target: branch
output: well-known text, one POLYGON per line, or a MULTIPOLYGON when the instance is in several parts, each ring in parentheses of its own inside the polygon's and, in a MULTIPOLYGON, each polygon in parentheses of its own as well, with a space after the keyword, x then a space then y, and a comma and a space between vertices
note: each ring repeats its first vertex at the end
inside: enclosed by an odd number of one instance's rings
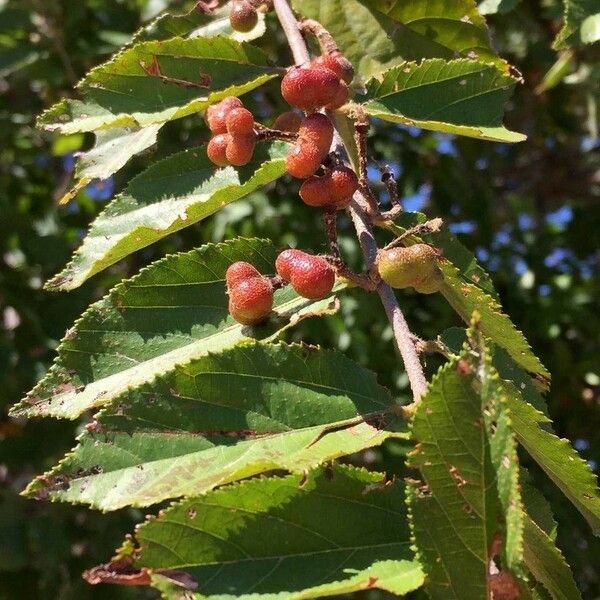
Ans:
MULTIPOLYGON (((392 289, 383 282, 379 282, 376 289, 384 307, 388 319, 393 329, 395 340, 403 360, 413 393, 413 409, 427 390, 427 383, 415 344, 412 335, 392 289)), ((356 197, 352 202, 349 209, 364 257, 367 269, 370 273, 374 270, 378 249, 369 218, 356 197)), ((275 10, 286 35, 296 63, 301 64, 309 61, 309 54, 305 43, 299 30, 297 21, 286 0, 274 0, 275 10)), ((358 165, 352 157, 358 158, 358 154, 352 146, 353 141, 349 126, 342 129, 342 136, 348 138, 345 144, 338 130, 340 120, 336 119, 336 130, 334 138, 334 145, 346 146, 354 168, 358 171, 358 165)), ((342 117, 341 122, 342 127, 347 124, 346 119, 342 117)), ((360 191, 354 196, 361 196, 360 191)))

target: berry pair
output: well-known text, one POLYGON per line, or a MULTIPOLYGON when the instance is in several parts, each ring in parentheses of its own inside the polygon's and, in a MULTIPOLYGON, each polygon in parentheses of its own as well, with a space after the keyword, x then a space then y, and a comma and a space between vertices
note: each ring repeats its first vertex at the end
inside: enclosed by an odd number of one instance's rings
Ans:
POLYGON ((339 165, 327 170, 324 175, 320 177, 314 175, 302 183, 299 194, 304 203, 310 206, 326 209, 333 209, 340 210, 346 208, 349 204, 355 191, 358 189, 358 179, 353 170, 345 166, 339 165))
POLYGON ((291 67, 282 80, 281 89, 283 98, 291 105, 307 111, 317 110, 322 108, 334 110, 339 108, 349 100, 349 89, 348 84, 352 79, 354 72, 352 65, 338 50, 331 53, 317 58, 307 67, 291 67))
POLYGON ((289 282, 298 294, 309 299, 321 299, 331 292, 335 281, 335 272, 333 268, 324 258, 306 253, 296 249, 288 249, 279 254, 276 260, 276 271, 285 282, 289 282))
POLYGON ((333 138, 333 125, 326 115, 319 113, 313 113, 304 119, 298 128, 298 139, 288 154, 286 160, 286 168, 288 173, 297 178, 305 179, 314 175, 329 152, 333 138))
POLYGON ((408 247, 397 247, 381 251, 378 256, 377 263, 379 274, 386 283, 395 288, 414 287, 418 293, 429 294, 439 291, 443 282, 443 275, 438 263, 437 251, 427 244, 415 244, 408 247))
POLYGON ((254 130, 254 118, 251 112, 245 108, 238 97, 228 97, 217 104, 211 106, 206 110, 205 118, 208 126, 214 136, 210 141, 207 148, 207 153, 209 160, 218 166, 224 166, 229 165, 242 166, 247 164, 251 161, 256 142, 256 134, 254 130))
POLYGON ((262 276, 254 266, 246 262, 240 261, 232 264, 227 270, 226 277, 227 291, 229 295, 229 312, 234 319, 243 325, 255 325, 264 320, 272 310, 273 302, 273 286, 269 278, 262 276))

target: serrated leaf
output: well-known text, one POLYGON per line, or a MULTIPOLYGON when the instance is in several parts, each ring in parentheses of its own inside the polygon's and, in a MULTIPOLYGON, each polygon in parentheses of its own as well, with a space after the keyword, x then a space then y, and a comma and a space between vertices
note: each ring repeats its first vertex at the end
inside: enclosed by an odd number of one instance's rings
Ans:
POLYGON ((564 0, 564 22, 562 28, 554 40, 553 47, 558 50, 582 44, 588 44, 596 42, 600 39, 600 7, 597 0, 564 0))
POLYGON ((135 35, 134 41, 153 40, 162 40, 177 36, 183 37, 188 35, 192 37, 213 37, 219 35, 224 35, 239 41, 250 41, 262 36, 266 30, 264 13, 258 11, 258 23, 250 32, 236 32, 231 26, 229 18, 229 6, 225 5, 210 13, 205 13, 195 8, 185 13, 180 14, 169 12, 164 13, 157 17, 149 24, 141 28, 135 35))
POLYGON ((426 574, 425 588, 432 600, 443 599, 480 600, 488 597, 487 579, 492 541, 497 532, 500 509, 495 487, 495 474, 482 415, 482 400, 475 391, 473 374, 459 372, 459 358, 448 363, 434 378, 427 393, 417 407, 411 430, 418 446, 410 459, 410 466, 420 470, 423 481, 411 487, 408 494, 413 533, 418 549, 418 556, 426 574))
POLYGON ((141 128, 134 128, 128 127, 97 131, 94 147, 78 156, 76 171, 77 183, 69 192, 62 197, 59 203, 64 204, 71 200, 79 191, 94 179, 104 180, 108 178, 119 170, 134 156, 156 143, 158 132, 162 126, 160 123, 141 128))
POLYGON ((302 318, 330 310, 331 298, 313 302, 301 298, 288 287, 275 293, 274 314, 265 324, 255 327, 244 327, 236 323, 228 313, 224 276, 228 266, 239 259, 249 261, 265 274, 273 273, 276 249, 267 241, 239 239, 216 245, 209 244, 190 252, 173 255, 152 264, 134 277, 119 284, 103 299, 89 307, 61 342, 55 363, 44 378, 23 401, 12 409, 12 415, 51 416, 74 419, 84 411, 104 405, 130 388, 149 381, 192 359, 230 347, 247 338, 267 338, 302 318))
MULTIPOLYGON (((412 558, 403 501, 403 487, 398 483, 385 486, 385 475, 345 466, 336 466, 330 471, 318 468, 308 474, 246 481, 182 501, 161 512, 157 519, 146 522, 137 529, 135 537, 139 545, 134 566, 138 568, 182 570, 188 580, 199 583, 191 597, 200 599, 245 598, 291 600, 309 599, 369 589, 382 589, 402 596, 422 585, 423 575, 419 565, 412 558)), ((158 574, 154 581, 167 596, 179 590, 158 574)))
POLYGON ((174 232, 194 224, 228 204, 275 180, 285 172, 286 143, 277 142, 273 144, 259 145, 250 164, 240 168, 228 167, 218 169, 206 156, 206 147, 183 151, 158 162, 133 179, 122 193, 114 199, 92 224, 89 233, 64 270, 47 282, 46 287, 53 290, 70 290, 76 288, 90 277, 130 254, 153 243, 174 232))
POLYGON ((524 135, 506 130, 502 124, 503 107, 518 80, 495 65, 478 61, 461 59, 448 61, 430 58, 419 63, 407 62, 394 67, 368 82, 364 107, 369 115, 392 122, 410 125, 425 129, 501 142, 518 142, 527 139, 524 135))
MULTIPOLYGON (((425 241, 443 250, 443 256, 439 262, 445 280, 440 291, 451 306, 466 323, 470 322, 473 312, 478 311, 480 318, 480 326, 483 333, 495 343, 504 348, 517 363, 529 371, 549 379, 549 373, 532 351, 524 335, 516 328, 507 315, 503 313, 500 304, 486 292, 493 286, 489 278, 473 258, 469 260, 470 253, 456 240, 444 235, 432 234, 425 237, 413 235, 404 238, 403 243, 406 246, 425 241)), ((385 228, 399 236, 406 232, 406 227, 392 223, 386 223, 385 228)), ((403 225, 409 225, 412 220, 409 216, 403 225)))
POLYGON ((536 579, 543 584, 554 600, 579 600, 581 596, 577 588, 570 569, 563 556, 554 543, 530 518, 526 517, 524 523, 525 559, 528 568, 536 579))
POLYGON ((451 59, 459 55, 473 55, 504 65, 497 57, 490 45, 488 32, 484 21, 472 0, 457 0, 451 3, 440 0, 419 0, 411 2, 380 0, 331 0, 324 2, 317 0, 294 0, 293 5, 296 11, 306 17, 316 19, 330 31, 344 53, 354 64, 360 77, 366 79, 406 60, 420 60, 424 58, 440 58, 451 59))
POLYGON ((219 354, 212 354, 175 368, 172 372, 122 396, 98 415, 93 427, 81 436, 79 446, 50 473, 33 481, 25 493, 37 496, 48 494, 52 499, 86 503, 103 510, 113 510, 127 505, 147 506, 169 498, 206 492, 214 487, 276 469, 301 472, 329 460, 381 444, 390 437, 406 437, 405 433, 380 430, 357 416, 389 412, 394 402, 385 389, 377 385, 375 377, 339 353, 301 346, 255 344, 238 346, 219 354))
POLYGON ((513 429, 520 443, 530 455, 570 500, 586 519, 596 535, 600 534, 600 495, 596 477, 589 466, 570 445, 569 440, 558 438, 551 430, 551 420, 522 399, 516 388, 509 381, 503 384, 507 390, 507 398, 513 429))
POLYGON ((229 95, 240 95, 252 90, 278 75, 277 70, 268 66, 266 55, 260 50, 248 44, 217 36, 213 38, 174 39, 139 43, 115 56, 112 60, 92 70, 79 85, 85 100, 63 100, 44 113, 38 123, 48 130, 72 133, 98 130, 113 127, 140 127, 162 123, 198 112, 229 95))

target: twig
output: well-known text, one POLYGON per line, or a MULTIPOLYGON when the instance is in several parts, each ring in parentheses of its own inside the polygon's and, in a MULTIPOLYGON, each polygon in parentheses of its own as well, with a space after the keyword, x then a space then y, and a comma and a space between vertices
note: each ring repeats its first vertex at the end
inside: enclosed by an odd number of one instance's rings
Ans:
POLYGON ((407 238, 416 235, 421 235, 427 233, 434 233, 439 231, 443 224, 443 220, 440 218, 435 218, 417 225, 409 229, 385 246, 384 250, 388 250, 399 245, 407 238))
POLYGON ((359 187, 364 198, 367 202, 371 211, 376 215, 380 212, 377 199, 371 190, 368 181, 367 137, 370 126, 363 107, 357 105, 354 109, 356 116, 354 138, 358 154, 358 169, 359 187))
POLYGON ((298 23, 301 31, 306 31, 311 33, 318 39, 322 52, 331 54, 339 49, 335 41, 331 35, 319 22, 312 19, 305 19, 298 23))
POLYGON ((298 138, 298 134, 294 132, 285 131, 269 128, 257 123, 255 127, 258 139, 261 140, 279 140, 290 141, 295 142, 298 138))
POLYGON ((385 167, 380 167, 381 177, 381 182, 385 185, 387 190, 390 197, 391 204, 393 208, 395 207, 399 208, 399 211, 402 211, 402 207, 399 196, 397 182, 394 174, 389 165, 385 165, 385 167))
MULTIPOLYGON (((427 383, 411 333, 392 289, 383 282, 379 282, 376 289, 394 333, 395 340, 403 360, 413 393, 413 403, 410 407, 406 407, 406 413, 410 414, 426 391, 427 383)), ((361 208, 360 203, 354 198, 349 209, 365 259, 366 266, 369 271, 374 271, 378 248, 367 213, 361 208)), ((299 31, 297 22, 286 0, 274 0, 275 8, 277 15, 286 35, 296 63, 301 64, 308 61, 309 57, 306 45, 299 31)), ((344 145, 336 128, 334 139, 334 145, 344 145)), ((357 155, 352 153, 352 149, 348 147, 348 153, 351 158, 357 155)), ((353 142, 350 134, 349 143, 353 142)), ((355 169, 358 170, 358 165, 354 164, 355 169)))

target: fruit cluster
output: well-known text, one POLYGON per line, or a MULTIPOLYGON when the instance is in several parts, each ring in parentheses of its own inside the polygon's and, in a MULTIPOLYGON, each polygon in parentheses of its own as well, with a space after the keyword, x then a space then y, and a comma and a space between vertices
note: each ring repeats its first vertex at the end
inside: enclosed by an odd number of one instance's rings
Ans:
POLYGON ((413 287, 418 293, 429 294, 439 291, 443 282, 443 275, 438 263, 438 258, 436 250, 427 244, 418 243, 408 247, 396 247, 381 251, 378 256, 377 263, 379 273, 384 282, 395 288, 402 288, 413 287))
MULTIPOLYGON (((254 266, 247 262, 241 261, 232 264, 227 270, 226 275, 227 292, 229 296, 229 312, 234 319, 243 325, 255 325, 263 321, 272 310, 274 286, 271 279, 260 274, 254 266)), ((282 281, 290 284, 298 294, 308 299, 321 299, 331 292, 335 281, 335 271, 324 258, 296 250, 290 249, 282 252, 276 259, 276 269, 282 281)))
POLYGON ((229 165, 242 166, 247 164, 251 161, 257 139, 253 114, 244 107, 240 99, 236 97, 230 96, 218 103, 209 107, 206 112, 205 119, 209 128, 214 135, 208 144, 207 153, 209 159, 218 166, 224 166, 229 165))

